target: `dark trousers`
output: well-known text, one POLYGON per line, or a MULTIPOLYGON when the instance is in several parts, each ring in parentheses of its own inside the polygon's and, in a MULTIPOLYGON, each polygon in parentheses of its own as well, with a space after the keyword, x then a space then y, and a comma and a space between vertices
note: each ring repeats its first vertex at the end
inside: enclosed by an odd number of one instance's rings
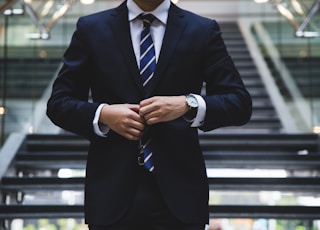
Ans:
POLYGON ((144 168, 140 167, 139 169, 140 173, 140 183, 136 192, 135 197, 132 204, 130 208, 124 217, 116 223, 112 225, 108 226, 99 226, 89 225, 89 230, 204 230, 205 226, 205 223, 193 224, 189 224, 183 223, 176 219, 170 212, 166 206, 159 192, 153 177, 153 174, 146 172, 144 168))

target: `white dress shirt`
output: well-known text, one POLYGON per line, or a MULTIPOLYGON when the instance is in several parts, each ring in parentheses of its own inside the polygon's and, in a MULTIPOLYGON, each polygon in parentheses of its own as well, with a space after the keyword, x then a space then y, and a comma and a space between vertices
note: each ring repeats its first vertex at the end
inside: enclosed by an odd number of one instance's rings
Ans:
MULTIPOLYGON (((140 66, 140 35, 143 28, 143 24, 142 20, 139 20, 138 17, 141 13, 150 13, 154 15, 157 19, 151 24, 150 30, 154 45, 155 49, 156 56, 156 60, 158 60, 161 48, 167 22, 168 16, 168 12, 171 4, 170 0, 165 0, 154 10, 150 12, 146 12, 139 8, 137 4, 132 0, 127 1, 128 12, 128 16, 130 23, 130 28, 132 43, 138 66, 140 66)), ((206 106, 204 99, 199 95, 195 95, 198 101, 199 105, 198 111, 196 116, 191 125, 193 127, 198 127, 202 125, 205 116, 206 106)), ((102 108, 105 104, 101 104, 96 111, 95 116, 93 121, 93 125, 95 133, 100 136, 105 136, 109 130, 108 126, 99 123, 99 118, 102 108)))

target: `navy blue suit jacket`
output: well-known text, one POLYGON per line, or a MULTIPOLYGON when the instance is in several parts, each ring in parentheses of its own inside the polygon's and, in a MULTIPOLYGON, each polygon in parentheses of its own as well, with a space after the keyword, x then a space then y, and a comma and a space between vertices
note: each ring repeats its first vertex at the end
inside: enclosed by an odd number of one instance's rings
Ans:
MULTIPOLYGON (((63 65, 54 83, 51 97, 48 102, 47 115, 58 126, 87 138, 91 141, 87 163, 85 194, 85 211, 86 221, 91 224, 106 225, 118 220, 126 211, 133 197, 136 184, 136 169, 138 149, 137 141, 130 141, 111 131, 105 138, 99 137, 94 133, 92 122, 97 108, 101 104, 129 103, 138 104, 145 96, 131 41, 127 7, 124 1, 119 7, 80 18, 70 44, 64 55, 63 65), (88 96, 92 97, 92 101, 88 102, 88 96)), ((152 94, 147 97, 158 96, 184 95, 190 93, 201 94, 204 82, 206 87, 206 94, 203 96, 207 107, 204 124, 200 129, 207 131, 226 126, 241 125, 247 122, 251 115, 251 98, 244 85, 224 44, 217 21, 201 17, 171 4, 163 44, 154 77, 152 94)), ((201 223, 208 221, 208 186, 205 166, 198 139, 198 131, 181 117, 173 121, 161 123, 152 126, 152 141, 151 145, 155 167, 155 178, 165 201, 174 215, 184 222, 201 223)))

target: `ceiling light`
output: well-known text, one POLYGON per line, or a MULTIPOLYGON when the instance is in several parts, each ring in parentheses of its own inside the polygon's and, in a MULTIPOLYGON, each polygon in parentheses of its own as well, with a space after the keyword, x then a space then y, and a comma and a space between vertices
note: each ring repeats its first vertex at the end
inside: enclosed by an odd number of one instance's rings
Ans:
POLYGON ((4 115, 6 112, 6 110, 4 106, 0 106, 0 115, 4 115))
POLYGON ((257 3, 264 3, 268 2, 268 0, 253 0, 257 3))
POLYGON ((85 5, 89 5, 94 3, 96 1, 94 0, 80 0, 81 3, 85 5))
POLYGON ((313 128, 313 133, 320 134, 320 126, 316 126, 314 127, 313 128))
POLYGON ((4 15, 22 15, 24 13, 23 9, 7 9, 4 11, 4 15))
POLYGON ((279 12, 285 17, 290 20, 294 20, 294 16, 293 15, 288 9, 281 4, 277 4, 277 6, 276 6, 279 12))
POLYGON ((304 15, 304 12, 300 3, 296 0, 292 0, 291 2, 293 6, 293 7, 298 14, 303 15, 304 15))
POLYGON ((47 14, 48 16, 48 14, 50 10, 53 6, 54 5, 54 1, 52 0, 50 1, 49 1, 44 5, 43 9, 40 14, 41 17, 45 17, 47 14))

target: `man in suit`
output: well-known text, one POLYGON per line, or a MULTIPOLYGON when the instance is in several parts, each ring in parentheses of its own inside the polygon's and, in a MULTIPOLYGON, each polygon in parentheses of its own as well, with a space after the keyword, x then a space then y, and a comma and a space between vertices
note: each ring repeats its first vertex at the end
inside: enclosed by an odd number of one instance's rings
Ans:
POLYGON ((64 129, 85 137, 90 140, 86 171, 85 194, 85 218, 91 230, 202 230, 208 221, 208 186, 205 166, 198 138, 198 128, 205 131, 227 126, 244 124, 250 119, 252 106, 251 99, 237 71, 222 39, 220 29, 216 21, 199 16, 178 7, 168 0, 126 0, 119 7, 80 18, 70 44, 64 55, 63 65, 54 83, 51 96, 48 102, 47 114, 54 123, 64 129), (148 50, 154 50, 155 70, 152 71, 147 91, 144 83, 140 49, 141 32, 148 27, 153 43, 148 50), (143 155, 146 148, 151 149, 151 157, 143 155), (141 18, 150 14, 154 15, 152 20, 141 18), (152 159, 152 167, 146 168, 148 159, 152 159), (206 94, 202 93, 203 84, 206 86, 206 94), (148 141, 142 141, 146 135, 148 141))

